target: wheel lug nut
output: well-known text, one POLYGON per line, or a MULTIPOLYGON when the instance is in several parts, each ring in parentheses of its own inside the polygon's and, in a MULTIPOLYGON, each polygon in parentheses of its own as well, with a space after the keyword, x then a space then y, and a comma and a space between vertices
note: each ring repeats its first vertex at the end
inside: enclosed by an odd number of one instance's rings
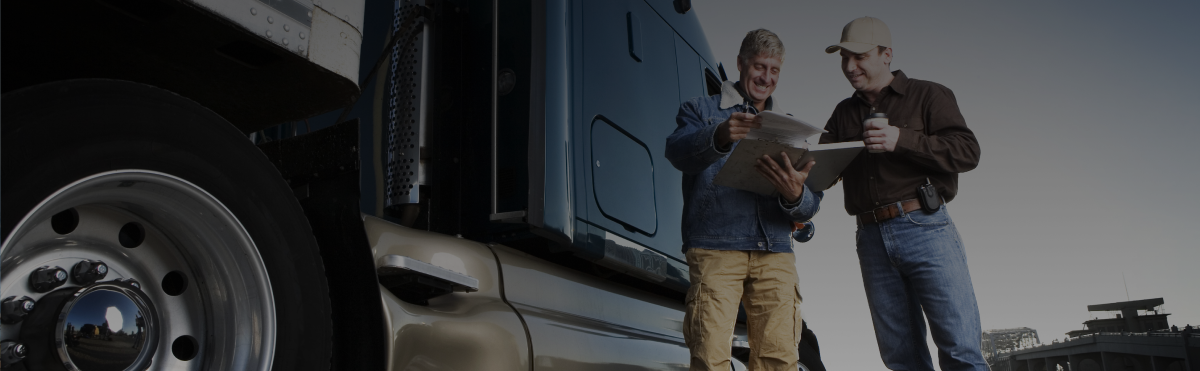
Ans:
POLYGON ((0 366, 7 368, 22 361, 26 357, 27 349, 23 343, 12 341, 5 341, 0 344, 0 366))
POLYGON ((131 286, 136 289, 140 289, 140 283, 136 280, 132 278, 122 278, 115 281, 122 283, 125 283, 131 286))
POLYGON ((0 306, 0 311, 3 311, 0 315, 0 323, 9 324, 14 324, 23 321, 26 317, 34 308, 35 301, 27 296, 24 296, 18 299, 14 295, 4 299, 0 306))
POLYGON ((66 271, 62 268, 57 266, 52 268, 48 266, 43 266, 33 271, 29 278, 29 282, 34 291, 41 293, 47 292, 56 288, 64 284, 67 280, 68 276, 66 271))
POLYGON ((76 264, 72 270, 72 277, 79 285, 89 285, 105 277, 108 271, 107 265, 103 262, 99 260, 83 260, 76 264))

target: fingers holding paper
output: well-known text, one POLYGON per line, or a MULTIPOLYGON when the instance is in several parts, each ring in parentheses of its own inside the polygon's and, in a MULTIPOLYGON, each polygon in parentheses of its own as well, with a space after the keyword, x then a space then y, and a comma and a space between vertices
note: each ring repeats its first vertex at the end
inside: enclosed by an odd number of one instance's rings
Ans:
MULTIPOLYGON (((802 195, 804 183, 807 179, 808 175, 816 161, 810 161, 798 170, 791 166, 782 167, 774 160, 765 155, 757 160, 756 170, 770 182, 780 194, 789 203, 795 203, 802 195)), ((792 162, 786 153, 781 151, 782 163, 791 164, 792 162)))
POLYGON ((761 127, 761 118, 749 113, 736 112, 731 115, 729 119, 719 125, 715 134, 716 146, 719 148, 727 148, 730 144, 745 138, 751 130, 761 127))

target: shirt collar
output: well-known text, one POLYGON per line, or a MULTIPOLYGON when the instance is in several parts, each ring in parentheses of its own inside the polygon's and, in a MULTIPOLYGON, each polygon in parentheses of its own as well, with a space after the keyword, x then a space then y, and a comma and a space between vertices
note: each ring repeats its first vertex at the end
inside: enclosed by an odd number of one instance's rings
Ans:
MULTIPOLYGON (((728 109, 737 105, 745 103, 750 105, 738 83, 726 80, 722 85, 721 93, 720 110, 728 109)), ((765 110, 769 111, 773 109, 773 96, 766 99, 764 106, 765 110)))
POLYGON ((909 82, 909 80, 905 74, 901 70, 897 70, 892 73, 894 77, 892 81, 889 85, 892 89, 894 91, 899 94, 904 95, 907 86, 909 82))
MULTIPOLYGON (((889 88, 894 92, 900 95, 904 95, 907 86, 909 82, 909 80, 902 70, 898 70, 891 72, 894 77, 887 87, 883 88, 885 92, 889 88)), ((861 92, 855 91, 854 96, 866 102, 866 98, 864 98, 861 92)))

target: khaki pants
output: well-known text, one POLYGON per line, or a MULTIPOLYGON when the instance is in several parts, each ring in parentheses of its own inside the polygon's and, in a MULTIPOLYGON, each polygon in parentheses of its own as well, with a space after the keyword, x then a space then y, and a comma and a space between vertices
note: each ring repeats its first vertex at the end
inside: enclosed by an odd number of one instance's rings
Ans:
POLYGON ((799 367, 797 350, 802 329, 799 306, 801 301, 798 289, 794 254, 759 251, 726 251, 691 248, 686 252, 691 284, 686 297, 687 311, 685 315, 683 333, 691 354, 690 370, 730 370, 731 342, 739 304, 744 301, 747 315, 749 344, 751 348, 749 369, 754 371, 775 370, 795 371, 799 367))

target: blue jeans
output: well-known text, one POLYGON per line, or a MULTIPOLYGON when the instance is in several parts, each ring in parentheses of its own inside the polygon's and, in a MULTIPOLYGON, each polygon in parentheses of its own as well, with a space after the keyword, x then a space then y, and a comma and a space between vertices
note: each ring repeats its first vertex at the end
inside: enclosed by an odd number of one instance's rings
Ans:
POLYGON ((961 239, 944 205, 935 214, 917 210, 880 223, 860 224, 857 233, 857 251, 880 354, 885 366, 892 370, 934 370, 926 342, 926 325, 922 313, 928 318, 933 340, 938 348, 939 363, 943 371, 968 370, 989 370, 981 354, 981 327, 978 308, 961 239))

